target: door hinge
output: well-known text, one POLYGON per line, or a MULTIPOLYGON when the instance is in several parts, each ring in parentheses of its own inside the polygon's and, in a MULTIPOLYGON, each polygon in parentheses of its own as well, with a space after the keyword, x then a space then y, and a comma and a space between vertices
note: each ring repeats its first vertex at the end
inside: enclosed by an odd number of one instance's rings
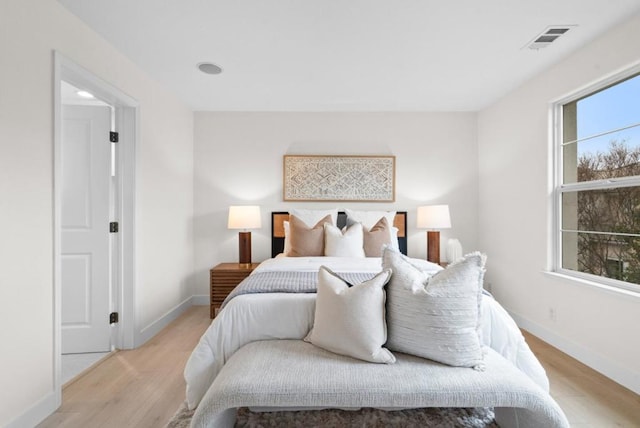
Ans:
POLYGON ((111 131, 110 134, 109 138, 111 143, 118 143, 119 141, 119 134, 120 133, 111 131))
POLYGON ((111 312, 109 316, 109 322, 110 324, 114 324, 119 322, 119 317, 118 312, 111 312))
POLYGON ((119 229, 119 225, 118 222, 110 222, 109 227, 110 234, 111 233, 118 233, 119 229))

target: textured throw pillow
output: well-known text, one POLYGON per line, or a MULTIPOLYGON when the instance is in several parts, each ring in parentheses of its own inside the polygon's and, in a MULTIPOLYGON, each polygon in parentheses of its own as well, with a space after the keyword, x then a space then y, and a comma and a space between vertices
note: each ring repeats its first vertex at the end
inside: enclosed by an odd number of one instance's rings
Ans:
POLYGON ((389 226, 390 246, 395 249, 399 248, 397 237, 397 229, 394 234, 393 227, 396 211, 361 211, 348 209, 344 209, 347 216, 347 225, 357 222, 362 223, 365 231, 369 230, 375 226, 381 218, 386 218, 389 226))
POLYGON ((387 316, 388 338, 386 345, 389 349, 422 357, 453 366, 481 368, 483 359, 482 340, 480 334, 480 312, 485 260, 485 256, 479 253, 469 254, 459 261, 432 275, 417 269, 406 257, 394 250, 386 248, 383 253, 383 268, 392 270, 393 274, 387 287, 387 316))
POLYGON ((319 271, 314 326, 304 340, 329 351, 339 354, 375 363, 395 363, 395 358, 391 352, 383 346, 387 338, 385 320, 385 297, 384 286, 392 274, 387 268, 368 281, 351 286, 326 267, 322 266, 319 271))
POLYGON ((381 257, 382 255, 383 248, 391 242, 390 235, 391 237, 389 224, 386 218, 382 217, 373 227, 363 233, 364 251, 366 257, 381 257))
POLYGON ((334 257, 365 257, 365 252, 363 248, 363 229, 362 224, 356 223, 342 231, 339 228, 328 223, 324 223, 324 238, 325 240, 324 255, 334 257))
POLYGON ((332 222, 329 214, 312 227, 307 226, 304 222, 293 215, 290 215, 289 221, 290 249, 286 256, 295 257, 324 256, 324 223, 332 222))

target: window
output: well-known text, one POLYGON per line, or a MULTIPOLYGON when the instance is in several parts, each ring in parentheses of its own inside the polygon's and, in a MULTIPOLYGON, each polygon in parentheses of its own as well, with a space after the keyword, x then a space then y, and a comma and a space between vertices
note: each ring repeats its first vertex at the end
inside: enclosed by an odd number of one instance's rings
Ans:
POLYGON ((555 105, 556 152, 555 175, 555 252, 554 263, 556 271, 562 273, 640 292, 640 72, 636 71, 593 87, 555 105))

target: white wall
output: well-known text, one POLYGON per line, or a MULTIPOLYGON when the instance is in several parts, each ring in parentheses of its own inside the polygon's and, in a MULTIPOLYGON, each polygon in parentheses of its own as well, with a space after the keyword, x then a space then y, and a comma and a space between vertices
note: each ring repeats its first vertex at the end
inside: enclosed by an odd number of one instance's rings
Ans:
POLYGON ((640 15, 619 26, 513 92, 478 115, 479 177, 479 244, 489 255, 487 278, 492 284, 494 294, 525 328, 635 391, 640 393, 640 344, 638 333, 640 322, 640 296, 634 297, 579 284, 570 280, 553 278, 543 273, 549 266, 550 190, 550 137, 549 122, 550 102, 639 60, 640 15), (557 318, 554 322, 548 314, 553 307, 557 318))
POLYGON ((270 212, 292 208, 347 207, 358 209, 408 210, 409 255, 426 258, 426 232, 415 228, 416 206, 434 203, 450 203, 453 229, 443 231, 441 242, 444 246, 448 237, 459 238, 465 250, 475 249, 477 238, 477 176, 476 113, 246 113, 196 112, 195 117, 194 145, 195 161, 195 246, 196 294, 208 294, 208 269, 220 262, 234 262, 238 260, 237 232, 226 228, 228 206, 236 204, 258 204, 262 207, 263 228, 252 232, 253 261, 262 261, 270 256, 270 212), (284 154, 379 154, 396 156, 396 203, 343 203, 283 202, 282 193, 283 168, 282 160, 284 154))
POLYGON ((53 301, 53 49, 58 51, 139 101, 139 145, 137 149, 137 273, 138 331, 142 330, 192 294, 190 285, 193 262, 192 214, 193 208, 193 113, 153 81, 54 0, 3 0, 0 4, 0 222, 3 226, 0 236, 0 341, 2 345, 0 371, 0 427, 19 420, 24 427, 38 422, 31 419, 54 409, 53 301))

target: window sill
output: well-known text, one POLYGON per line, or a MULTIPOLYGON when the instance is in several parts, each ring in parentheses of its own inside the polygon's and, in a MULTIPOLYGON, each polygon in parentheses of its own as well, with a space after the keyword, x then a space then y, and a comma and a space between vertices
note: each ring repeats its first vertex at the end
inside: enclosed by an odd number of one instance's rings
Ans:
POLYGON ((640 292, 630 290, 609 285, 590 280, 569 275, 557 272, 547 271, 543 271, 544 274, 549 277, 556 280, 562 280, 583 285, 589 286, 608 293, 613 294, 619 297, 622 296, 640 299, 640 292))

